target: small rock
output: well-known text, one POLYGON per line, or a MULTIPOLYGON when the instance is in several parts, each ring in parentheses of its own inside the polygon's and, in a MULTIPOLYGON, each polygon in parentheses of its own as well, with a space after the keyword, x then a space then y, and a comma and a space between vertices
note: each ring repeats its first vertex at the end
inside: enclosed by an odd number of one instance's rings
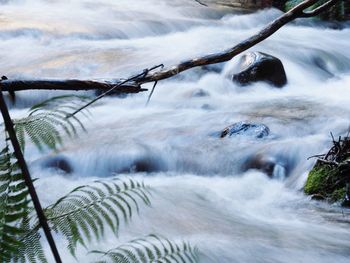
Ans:
POLYGON ((223 138, 227 136, 242 135, 250 136, 252 137, 259 138, 263 138, 268 136, 270 132, 269 128, 265 125, 263 124, 259 124, 242 122, 238 122, 225 128, 221 133, 220 137, 223 138))
POLYGON ((122 168, 115 171, 115 172, 120 173, 144 173, 142 172, 151 173, 164 171, 166 170, 161 160, 151 157, 146 157, 142 158, 139 158, 135 160, 127 166, 123 167, 122 168))
POLYGON ((289 170, 287 165, 283 161, 278 159, 279 158, 270 157, 259 154, 255 156, 254 156, 246 161, 242 168, 245 171, 252 169, 255 169, 260 171, 264 173, 270 177, 276 179, 281 180, 285 179, 288 175, 289 170))
POLYGON ((260 52, 250 52, 242 56, 239 65, 240 72, 233 75, 233 80, 243 85, 246 85, 254 82, 263 81, 280 88, 287 84, 287 79, 283 64, 282 64, 281 60, 273 56, 260 52))
POLYGON ((320 194, 315 194, 311 196, 311 200, 320 201, 326 200, 325 199, 325 197, 320 194))
POLYGON ((160 168, 159 169, 158 165, 151 160, 143 159, 139 159, 141 160, 136 160, 134 164, 130 168, 130 172, 136 173, 141 172, 148 172, 146 173, 154 172, 158 172, 160 168))
POLYGON ((350 208, 350 198, 348 195, 343 201, 341 204, 342 207, 345 207, 350 208))
POLYGON ((243 166, 243 170, 248 171, 246 170, 255 169, 261 171, 270 177, 274 176, 273 175, 274 169, 276 164, 274 159, 265 157, 260 155, 257 155, 247 161, 243 166))
POLYGON ((63 172, 69 174, 73 172, 73 168, 67 158, 60 156, 56 156, 52 158, 50 158, 43 163, 43 167, 47 168, 51 168, 62 171, 63 172))
POLYGON ((206 91, 203 89, 196 89, 196 90, 192 92, 191 97, 206 97, 211 95, 206 91))
POLYGON ((345 197, 341 204, 343 208, 344 207, 350 208, 350 186, 349 182, 346 186, 346 192, 345 197))

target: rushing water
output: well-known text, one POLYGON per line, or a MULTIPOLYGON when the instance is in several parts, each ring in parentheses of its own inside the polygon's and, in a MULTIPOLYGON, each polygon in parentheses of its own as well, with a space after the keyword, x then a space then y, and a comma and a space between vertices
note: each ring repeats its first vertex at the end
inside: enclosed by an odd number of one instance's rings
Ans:
MULTIPOLYGON (((43 203, 49 204, 76 186, 117 173, 143 180, 155 189, 152 207, 142 209, 141 214, 122 230, 118 240, 109 234, 105 241, 91 247, 107 249, 115 247, 121 242, 152 233, 158 233, 174 240, 187 240, 198 246, 202 254, 202 262, 340 262, 350 262, 350 247, 349 212, 338 207, 312 201, 302 193, 301 188, 314 161, 306 159, 312 155, 325 152, 330 145, 330 130, 336 135, 343 135, 349 127, 350 107, 350 29, 335 30, 299 20, 296 24, 287 26, 266 41, 252 49, 277 56, 283 61, 288 77, 288 85, 282 89, 276 89, 262 83, 240 88, 226 77, 238 59, 218 67, 219 71, 195 69, 169 80, 159 83, 148 107, 144 107, 148 94, 138 94, 125 99, 107 98, 91 108, 92 118, 84 121, 89 132, 73 140, 67 139, 64 148, 56 154, 69 160, 74 170, 73 174, 67 175, 42 166, 55 153, 40 154, 30 145, 26 153, 34 176, 40 178, 37 185, 43 203), (272 134, 264 139, 256 139, 246 136, 219 139, 215 133, 240 120, 267 124, 272 134), (259 155, 276 161, 279 165, 274 174, 286 178, 282 180, 271 179, 257 170, 242 171, 242 167, 247 160, 259 155)), ((254 33, 280 14, 278 10, 266 10, 252 14, 232 14, 231 10, 206 8, 191 0, 69 0, 15 0, 0 2, 0 73, 11 78, 121 78, 160 63, 169 66, 185 59, 219 51, 228 48, 254 33)), ((31 104, 57 93, 49 92, 19 92, 17 106, 11 110, 13 116, 23 115, 31 104)), ((59 240, 65 263, 76 261, 64 249, 64 240, 59 240)), ((79 262, 86 262, 88 257, 84 248, 78 251, 79 262)))

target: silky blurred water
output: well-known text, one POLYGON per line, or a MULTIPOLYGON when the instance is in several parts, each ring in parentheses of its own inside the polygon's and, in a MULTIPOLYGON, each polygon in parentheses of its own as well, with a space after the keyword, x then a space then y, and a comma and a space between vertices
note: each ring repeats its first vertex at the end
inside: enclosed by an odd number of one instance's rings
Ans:
MULTIPOLYGON (((282 89, 276 89, 262 82, 241 88, 227 77, 237 63, 237 58, 212 70, 197 68, 165 81, 159 83, 148 107, 144 107, 149 93, 138 94, 124 98, 105 98, 90 109, 91 117, 83 120, 88 131, 75 139, 66 138, 65 146, 57 153, 40 153, 30 144, 25 152, 33 175, 38 178, 37 186, 42 202, 49 204, 78 185, 117 173, 120 177, 129 176, 144 181, 155 190, 151 208, 143 208, 133 222, 122 228, 119 240, 109 234, 102 243, 93 244, 88 248, 110 249, 125 241, 152 233, 159 233, 173 240, 188 240, 201 250, 201 262, 330 262, 350 262, 349 211, 338 206, 318 203, 303 195, 301 189, 315 160, 306 160, 309 156, 325 152, 330 145, 330 131, 336 136, 345 134, 349 127, 350 107, 350 30, 346 27, 338 31, 311 21, 302 20, 288 26, 251 50, 266 52, 283 60, 289 83, 282 89), (227 126, 240 121, 263 123, 270 128, 272 134, 263 139, 242 136, 220 139, 214 135, 227 126), (283 180, 271 179, 259 171, 243 169, 245 163, 256 155, 278 162, 283 180), (42 166, 45 162, 56 155, 68 159, 74 172, 68 175, 42 166)), ((0 73, 10 78, 60 78, 101 79, 125 78, 146 68, 161 63, 170 66, 186 59, 217 52, 230 47, 256 32, 281 13, 276 10, 265 10, 251 14, 241 14, 228 9, 204 7, 191 0, 96 0, 64 0, 58 1, 19 0, 0 2, 0 73)), ((17 93, 17 104, 10 110, 13 116, 22 116, 33 103, 60 93, 31 91, 17 93)), ((64 241, 57 236, 65 262, 77 261, 64 249, 64 241)), ((78 250, 78 262, 87 262, 91 257, 83 247, 78 250)))

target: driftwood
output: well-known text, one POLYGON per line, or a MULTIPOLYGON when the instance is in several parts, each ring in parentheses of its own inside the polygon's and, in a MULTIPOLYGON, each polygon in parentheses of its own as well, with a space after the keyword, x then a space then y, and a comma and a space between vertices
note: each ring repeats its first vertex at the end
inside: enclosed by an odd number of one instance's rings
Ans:
POLYGON ((150 82, 154 82, 172 77, 182 72, 198 66, 202 66, 229 61, 236 56, 256 45, 269 37, 285 25, 298 18, 303 18, 317 16, 343 0, 331 0, 312 10, 308 10, 315 4, 321 2, 320 0, 305 0, 269 24, 259 32, 231 48, 222 52, 209 55, 185 61, 172 67, 155 72, 146 70, 146 73, 137 75, 138 77, 133 77, 131 82, 125 82, 122 80, 107 82, 102 82, 85 80, 11 80, 3 79, 0 84, 3 91, 9 91, 13 96, 14 91, 29 90, 35 89, 38 90, 100 90, 102 93, 112 89, 118 93, 137 93, 146 90, 141 88, 141 85, 150 82))

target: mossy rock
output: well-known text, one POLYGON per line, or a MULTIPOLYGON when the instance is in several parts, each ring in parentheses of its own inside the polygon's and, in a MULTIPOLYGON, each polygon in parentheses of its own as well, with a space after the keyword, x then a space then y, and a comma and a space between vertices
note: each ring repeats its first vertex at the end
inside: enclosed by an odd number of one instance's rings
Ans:
POLYGON ((346 191, 345 190, 345 183, 341 183, 341 173, 338 167, 322 163, 318 161, 310 172, 307 179, 304 189, 305 194, 310 195, 323 196, 327 200, 333 202, 337 202, 343 200, 345 196, 346 191))
POLYGON ((318 194, 324 195, 328 192, 326 190, 327 188, 327 183, 329 176, 333 176, 336 172, 333 167, 326 165, 322 165, 318 162, 314 167, 309 173, 308 178, 304 187, 304 192, 309 195, 318 194))

